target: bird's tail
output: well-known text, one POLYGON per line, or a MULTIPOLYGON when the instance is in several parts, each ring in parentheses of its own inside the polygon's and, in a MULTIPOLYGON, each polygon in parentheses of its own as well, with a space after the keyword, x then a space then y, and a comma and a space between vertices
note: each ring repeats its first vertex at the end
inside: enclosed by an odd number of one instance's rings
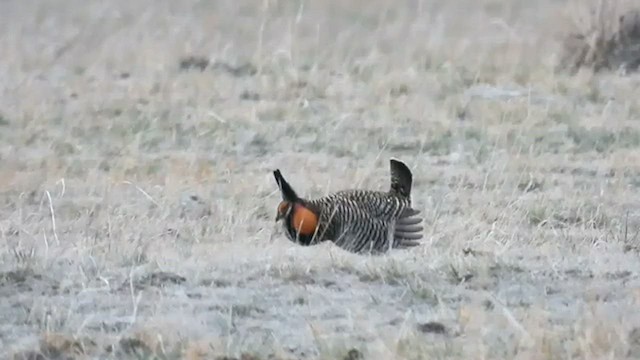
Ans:
POLYGON ((390 192, 397 194, 404 197, 410 198, 412 185, 412 174, 409 168, 402 162, 396 159, 391 158, 390 163, 390 173, 391 179, 390 192))

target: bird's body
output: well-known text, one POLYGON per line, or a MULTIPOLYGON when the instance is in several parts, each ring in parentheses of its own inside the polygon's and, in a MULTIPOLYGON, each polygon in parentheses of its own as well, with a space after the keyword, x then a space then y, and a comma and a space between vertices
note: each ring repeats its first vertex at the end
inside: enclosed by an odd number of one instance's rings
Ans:
POLYGON ((285 232, 288 239, 305 246, 313 245, 325 241, 331 241, 345 250, 356 253, 382 253, 394 248, 404 248, 418 245, 418 241, 422 236, 421 218, 417 216, 420 212, 411 208, 411 196, 412 174, 405 164, 393 158, 390 163, 391 173, 391 186, 389 191, 357 190, 342 190, 317 199, 309 200, 300 198, 282 176, 279 170, 273 172, 284 198, 278 208, 277 221, 282 219, 285 232))

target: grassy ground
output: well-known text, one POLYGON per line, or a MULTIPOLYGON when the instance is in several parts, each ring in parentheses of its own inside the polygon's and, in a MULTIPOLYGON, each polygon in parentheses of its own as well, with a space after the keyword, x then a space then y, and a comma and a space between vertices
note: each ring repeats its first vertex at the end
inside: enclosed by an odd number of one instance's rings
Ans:
POLYGON ((638 77, 582 72, 572 75, 553 72, 570 12, 564 2, 548 0, 408 1, 150 1, 25 0, 0 2, 0 357, 5 358, 213 358, 225 356, 247 359, 619 359, 640 357, 640 241, 636 236, 640 226, 640 110, 638 77), (301 194, 312 196, 353 186, 387 189, 389 157, 401 158, 414 170, 414 203, 425 215, 426 234, 423 246, 375 258, 349 254, 328 244, 306 249, 290 243, 273 223, 279 196, 271 171, 278 167, 301 194))

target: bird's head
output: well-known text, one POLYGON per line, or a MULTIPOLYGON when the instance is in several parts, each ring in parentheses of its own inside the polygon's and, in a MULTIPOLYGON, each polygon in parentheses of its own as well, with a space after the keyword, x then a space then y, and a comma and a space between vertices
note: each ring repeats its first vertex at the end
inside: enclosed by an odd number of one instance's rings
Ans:
POLYGON ((276 222, 283 220, 288 228, 292 228, 297 234, 304 236, 311 236, 316 230, 318 226, 318 216, 317 212, 310 208, 303 199, 299 198, 295 192, 283 177, 279 170, 274 170, 274 176, 282 195, 282 200, 277 207, 276 222))

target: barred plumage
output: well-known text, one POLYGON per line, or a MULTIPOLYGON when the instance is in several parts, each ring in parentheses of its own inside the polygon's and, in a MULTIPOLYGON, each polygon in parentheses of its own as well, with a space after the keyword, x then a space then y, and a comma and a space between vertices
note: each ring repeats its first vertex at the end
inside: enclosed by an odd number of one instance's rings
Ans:
POLYGON ((347 190, 339 191, 321 198, 310 200, 300 198, 286 181, 278 169, 274 171, 274 176, 282 194, 283 201, 279 204, 276 221, 282 220, 287 239, 305 246, 313 245, 325 241, 332 241, 338 246, 353 253, 382 253, 394 248, 405 248, 418 245, 422 235, 421 217, 416 216, 421 212, 411 207, 412 174, 406 165, 398 160, 390 159, 391 182, 390 190, 386 192, 369 190, 347 190))

